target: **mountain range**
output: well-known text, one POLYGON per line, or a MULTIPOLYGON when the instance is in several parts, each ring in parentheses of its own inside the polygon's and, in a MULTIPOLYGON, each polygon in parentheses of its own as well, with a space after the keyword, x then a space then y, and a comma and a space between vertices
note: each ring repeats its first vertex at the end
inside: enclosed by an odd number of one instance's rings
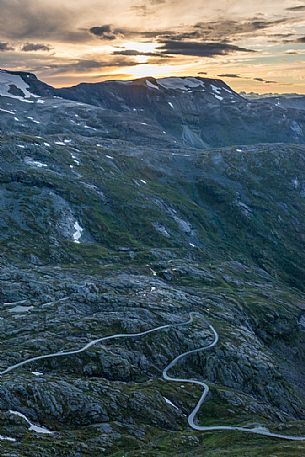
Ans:
MULTIPOLYGON (((103 136, 128 140, 132 133, 133 143, 142 144, 149 143, 151 138, 168 147, 179 145, 196 148, 223 147, 236 144, 274 143, 274 142, 303 144, 305 140, 305 121, 303 97, 298 97, 294 104, 290 98, 279 104, 278 98, 260 99, 250 101, 236 93, 221 80, 194 77, 153 79, 147 78, 131 81, 108 81, 100 83, 84 84, 68 88, 56 89, 38 80, 35 75, 28 73, 18 73, 2 71, 0 75, 1 95, 8 95, 16 101, 34 101, 27 108, 27 114, 48 117, 36 130, 48 133, 61 133, 63 127, 57 115, 50 119, 51 110, 58 110, 57 98, 62 99, 61 108, 65 109, 65 122, 67 130, 72 130, 74 121, 75 132, 85 128, 103 130, 103 136), (77 106, 85 108, 87 124, 83 124, 69 118, 68 110, 72 112, 77 106), (47 98, 45 107, 38 103, 38 96, 47 98)), ((24 129, 28 128, 28 121, 24 119, 24 129)))
POLYGON ((302 96, 247 100, 221 81, 195 77, 144 78, 133 81, 109 81, 58 89, 43 83, 31 73, 0 71, 0 327, 1 331, 0 394, 0 448, 2 456, 49 457, 107 456, 116 457, 173 457, 302 456, 305 452, 305 372, 304 366, 305 323, 305 261, 304 238, 305 214, 305 115, 302 96), (189 419, 202 393, 204 383, 210 388, 193 421, 189 419))

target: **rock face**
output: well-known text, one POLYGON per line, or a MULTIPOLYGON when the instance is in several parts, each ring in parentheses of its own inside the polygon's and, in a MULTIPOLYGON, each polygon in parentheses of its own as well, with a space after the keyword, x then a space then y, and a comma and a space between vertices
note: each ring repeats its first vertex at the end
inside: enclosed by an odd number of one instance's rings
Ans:
MULTIPOLYGON (((0 328, 1 332, 0 391, 0 454, 4 456, 140 456, 192 456, 246 455, 251 446, 253 456, 280 454, 273 440, 228 432, 215 433, 192 432, 186 420, 201 394, 195 386, 162 381, 162 371, 178 354, 208 345, 212 340, 210 322, 221 336, 216 348, 183 358, 172 373, 180 377, 204 380, 210 385, 210 394, 198 417, 199 424, 214 425, 264 426, 278 433, 304 435, 305 380, 304 357, 304 306, 305 147, 301 144, 252 144, 251 127, 245 134, 249 140, 233 147, 233 132, 239 124, 248 125, 250 117, 269 112, 269 124, 254 135, 277 135, 278 127, 287 132, 295 121, 302 127, 302 116, 294 117, 289 109, 282 111, 260 101, 249 103, 221 82, 197 78, 146 79, 130 82, 110 82, 62 90, 60 99, 55 96, 54 89, 43 86, 32 75, 8 72, 0 81, 0 328), (219 144, 222 128, 232 146, 207 149, 210 144, 219 144), (193 323, 182 326, 191 312, 197 313, 193 323), (27 422, 53 433, 39 434, 27 422), (168 323, 171 327, 135 336, 168 323), (122 335, 112 340, 95 341, 110 335, 122 335), (6 371, 9 367, 34 358, 31 362, 6 371), (276 127, 277 120, 285 115, 285 123, 276 127), (57 354, 37 361, 38 356, 57 354), (80 352, 90 342, 96 343, 80 352)), ((304 455, 303 443, 287 443, 288 455, 304 455)))

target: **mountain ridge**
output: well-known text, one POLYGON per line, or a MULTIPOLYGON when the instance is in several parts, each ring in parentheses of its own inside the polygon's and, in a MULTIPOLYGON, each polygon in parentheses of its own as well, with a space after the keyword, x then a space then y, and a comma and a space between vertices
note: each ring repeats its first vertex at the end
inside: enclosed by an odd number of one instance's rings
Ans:
MULTIPOLYGON (((130 79, 108 79, 100 81, 94 82, 81 82, 74 85, 68 86, 55 87, 48 84, 39 79, 36 74, 30 71, 23 70, 23 71, 4 69, 0 68, 0 72, 5 73, 9 75, 16 75, 21 77, 25 79, 35 79, 41 83, 46 85, 55 90, 69 89, 77 87, 81 85, 94 85, 92 86, 100 85, 106 83, 139 84, 144 83, 147 81, 151 83, 168 80, 186 80, 193 81, 193 85, 195 80, 204 82, 215 81, 220 81, 224 85, 228 87, 226 83, 220 78, 212 78, 192 75, 188 76, 175 76, 155 78, 155 77, 149 75, 142 77, 130 79)), ((189 87, 197 87, 201 84, 196 84, 189 87)), ((231 92, 233 90, 230 88, 231 92)))
MULTIPOLYGON (((9 111, 4 100, 5 96, 19 102, 25 101, 32 105, 30 117, 46 115, 46 106, 54 113, 62 108, 67 113, 66 107, 74 104, 74 111, 80 103, 89 108, 85 117, 90 118, 91 130, 98 132, 101 127, 104 135, 108 130, 109 136, 120 137, 123 141, 130 137, 129 130, 134 140, 142 144, 148 142, 153 135, 155 141, 171 147, 182 146, 197 148, 225 147, 234 144, 285 143, 305 144, 305 111, 261 101, 249 101, 235 92, 221 80, 189 77, 177 77, 156 79, 152 78, 144 78, 128 81, 107 81, 99 83, 84 83, 68 88, 56 89, 42 83, 31 73, 18 73, 0 72, 0 103, 3 99, 2 112, 9 111), (14 78, 11 83, 8 78, 14 78)), ((50 129, 60 114, 50 117, 51 124, 36 126, 37 131, 50 129)), ((67 115, 64 123, 68 130, 77 125, 75 118, 70 120, 69 126, 67 115)), ((63 126, 57 125, 54 129, 60 131, 63 126)))

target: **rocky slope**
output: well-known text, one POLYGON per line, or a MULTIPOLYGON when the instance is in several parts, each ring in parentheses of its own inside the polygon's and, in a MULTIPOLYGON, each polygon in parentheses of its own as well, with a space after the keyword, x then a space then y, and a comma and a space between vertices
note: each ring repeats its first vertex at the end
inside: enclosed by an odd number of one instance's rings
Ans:
MULTIPOLYGON (((162 369, 180 353, 206 345, 212 337, 207 321, 217 329, 220 339, 217 347, 182 360, 175 375, 206 380, 212 391, 198 416, 199 424, 216 425, 263 426, 278 433, 305 436, 304 354, 305 302, 304 288, 305 162, 303 145, 261 144, 209 149, 188 148, 173 134, 160 134, 160 125, 140 127, 144 114, 100 107, 48 95, 21 99, 6 95, 0 97, 0 143, 0 253, 0 325, 1 329, 0 396, 0 449, 3 456, 151 456, 266 456, 302 456, 305 444, 234 432, 194 432, 187 426, 187 418, 201 394, 196 386, 162 381, 162 369), (186 326, 176 326, 134 338, 121 338, 99 343, 78 354, 38 360, 5 373, 7 368, 30 358, 52 353, 77 350, 89 342, 108 335, 141 332, 166 324, 178 324, 188 319, 189 312, 196 312, 195 322, 186 326)), ((159 98, 168 104, 166 93, 179 90, 190 97, 194 87, 172 88, 173 80, 158 84, 159 98)))

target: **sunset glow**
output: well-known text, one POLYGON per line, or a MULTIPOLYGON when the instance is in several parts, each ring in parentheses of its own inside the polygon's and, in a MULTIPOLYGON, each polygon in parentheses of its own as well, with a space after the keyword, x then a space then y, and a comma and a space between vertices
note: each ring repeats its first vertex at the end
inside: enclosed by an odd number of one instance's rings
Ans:
POLYGON ((108 79, 123 79, 147 76, 159 77, 171 75, 197 75, 222 78, 237 90, 264 92, 294 92, 305 93, 305 6, 300 0, 284 0, 276 6, 269 0, 259 0, 255 2, 248 0, 220 0, 216 3, 209 0, 194 0, 191 6, 181 0, 118 0, 111 4, 105 0, 81 0, 77 2, 56 0, 51 4, 45 0, 0 0, 1 13, 0 22, 0 67, 6 69, 29 70, 37 73, 40 78, 56 86, 75 84, 82 81, 90 82, 108 79))

